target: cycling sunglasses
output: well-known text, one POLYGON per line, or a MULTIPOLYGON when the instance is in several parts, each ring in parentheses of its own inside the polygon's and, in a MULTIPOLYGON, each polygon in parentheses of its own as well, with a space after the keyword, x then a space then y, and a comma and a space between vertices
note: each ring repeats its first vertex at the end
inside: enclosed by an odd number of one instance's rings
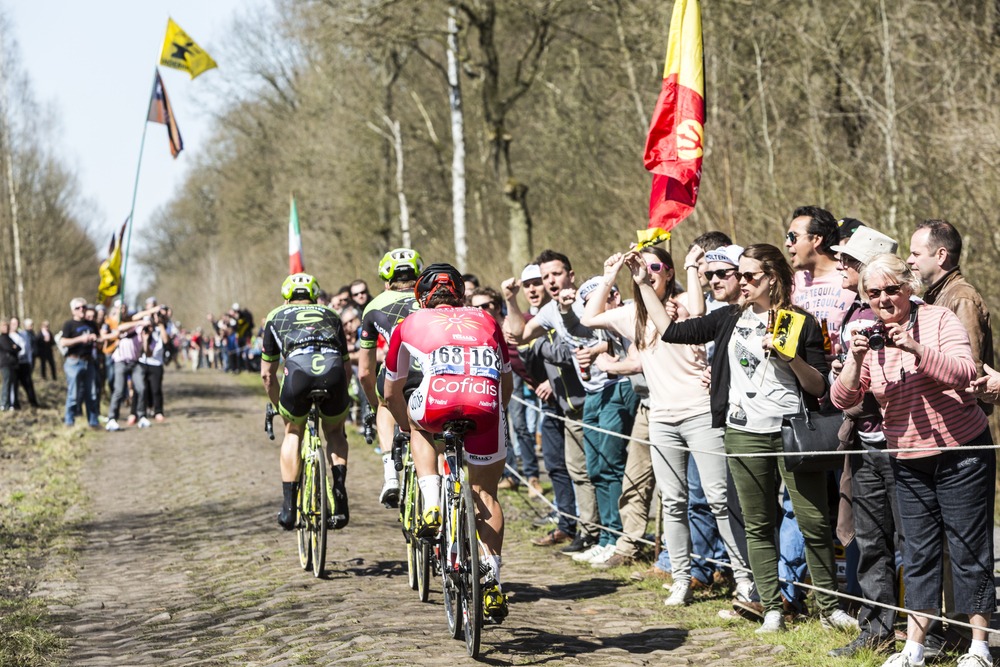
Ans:
POLYGON ((714 276, 722 280, 724 280, 736 273, 737 269, 734 267, 732 268, 724 269, 720 269, 712 271, 705 271, 704 273, 706 280, 712 280, 714 276))
POLYGON ((875 288, 865 290, 869 300, 875 300, 879 298, 883 292, 888 296, 894 296, 900 293, 903 286, 900 284, 891 284, 881 289, 875 288))

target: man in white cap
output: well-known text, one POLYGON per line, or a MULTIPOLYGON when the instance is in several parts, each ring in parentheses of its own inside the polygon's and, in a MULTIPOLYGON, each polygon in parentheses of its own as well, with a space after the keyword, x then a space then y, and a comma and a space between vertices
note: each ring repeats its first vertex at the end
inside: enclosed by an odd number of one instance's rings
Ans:
MULTIPOLYGON (((866 394, 861 404, 845 413, 845 424, 841 432, 849 437, 851 450, 865 449, 873 453, 850 456, 850 468, 843 473, 850 477, 849 486, 842 482, 841 488, 852 495, 850 506, 853 524, 843 509, 837 527, 837 535, 846 546, 852 533, 859 552, 857 575, 863 598, 892 606, 897 605, 895 567, 897 507, 894 478, 889 458, 878 451, 886 448, 879 405, 871 394, 866 394)), ((830 248, 837 254, 843 289, 857 293, 860 270, 876 255, 896 252, 898 244, 895 240, 869 227, 858 225, 849 239, 830 248)), ((896 611, 863 603, 858 612, 859 636, 845 646, 829 651, 831 657, 854 657, 865 649, 887 654, 893 645, 896 611)), ((869 304, 856 297, 847 310, 839 332, 838 356, 832 363, 834 378, 841 370, 853 333, 860 328, 870 327, 876 320, 869 304)))
POLYGON ((740 297, 739 279, 737 275, 739 259, 743 252, 744 248, 738 245, 730 244, 706 252, 705 259, 707 263, 704 274, 711 292, 711 298, 705 306, 709 312, 725 305, 735 303, 740 297))

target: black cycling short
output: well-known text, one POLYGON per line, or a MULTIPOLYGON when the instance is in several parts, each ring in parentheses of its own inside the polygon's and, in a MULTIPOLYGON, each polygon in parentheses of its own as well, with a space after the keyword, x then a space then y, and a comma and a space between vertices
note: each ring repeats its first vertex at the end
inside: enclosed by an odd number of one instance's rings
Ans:
POLYGON ((312 390, 322 389, 327 391, 327 396, 318 403, 320 417, 325 421, 340 425, 346 418, 350 404, 348 392, 348 378, 345 372, 343 358, 339 353, 333 352, 295 354, 285 360, 279 399, 279 411, 282 416, 294 423, 301 425, 306 421, 312 403, 309 395, 312 390))
MULTIPOLYGON (((420 386, 423 376, 422 372, 411 367, 404 385, 403 390, 404 399, 408 402, 411 394, 420 386)), ((377 372, 376 385, 376 392, 379 399, 384 401, 385 366, 381 363, 377 372)))

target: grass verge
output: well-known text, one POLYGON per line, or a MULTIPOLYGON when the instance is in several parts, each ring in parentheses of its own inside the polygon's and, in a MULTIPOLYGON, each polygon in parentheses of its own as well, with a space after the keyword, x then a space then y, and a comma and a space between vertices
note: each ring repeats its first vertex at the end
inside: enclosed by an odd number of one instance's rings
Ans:
MULTIPOLYGON (((45 601, 31 597, 40 571, 51 554, 68 549, 70 544, 67 527, 67 514, 82 503, 82 492, 78 482, 81 463, 87 447, 84 427, 66 429, 62 424, 58 408, 0 414, 0 517, 0 605, 0 665, 34 666, 54 664, 62 642, 50 629, 45 601)), ((59 406, 64 389, 59 383, 50 381, 36 384, 43 405, 59 406)))

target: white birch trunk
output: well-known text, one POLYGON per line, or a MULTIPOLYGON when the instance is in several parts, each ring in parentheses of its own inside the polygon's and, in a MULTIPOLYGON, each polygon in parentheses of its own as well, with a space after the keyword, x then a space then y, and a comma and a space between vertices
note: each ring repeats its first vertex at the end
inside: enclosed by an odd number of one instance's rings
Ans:
POLYGON ((458 29, 456 17, 456 10, 453 5, 449 10, 447 48, 447 65, 452 139, 453 145, 452 182, 453 221, 456 268, 464 274, 467 270, 466 205, 464 123, 457 51, 457 39, 458 29))

